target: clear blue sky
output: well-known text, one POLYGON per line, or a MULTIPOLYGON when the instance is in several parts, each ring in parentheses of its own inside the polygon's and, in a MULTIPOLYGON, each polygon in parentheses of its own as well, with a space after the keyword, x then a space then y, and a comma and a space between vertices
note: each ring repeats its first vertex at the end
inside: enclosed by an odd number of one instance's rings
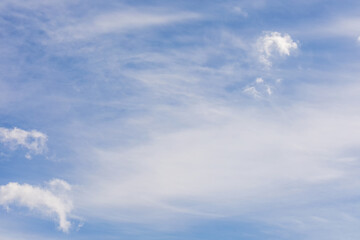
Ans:
POLYGON ((360 151, 360 1, 292 0, 213 1, 193 0, 175 1, 153 0, 145 1, 1 0, 0 5, 0 240, 47 239, 102 240, 271 240, 318 240, 359 239, 360 151))

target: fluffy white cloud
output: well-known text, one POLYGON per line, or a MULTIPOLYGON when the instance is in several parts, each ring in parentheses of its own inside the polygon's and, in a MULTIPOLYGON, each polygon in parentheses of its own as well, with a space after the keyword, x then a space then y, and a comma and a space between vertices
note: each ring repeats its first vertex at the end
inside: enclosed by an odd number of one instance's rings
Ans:
POLYGON ((297 43, 293 41, 290 35, 286 34, 282 34, 278 32, 269 32, 271 33, 266 33, 265 36, 260 37, 257 42, 257 48, 260 54, 260 61, 269 66, 271 66, 271 63, 270 58, 275 54, 282 56, 289 56, 293 50, 297 49, 298 47, 297 43))
POLYGON ((68 199, 67 192, 72 189, 69 184, 62 180, 56 179, 49 182, 47 186, 43 188, 26 184, 21 184, 14 182, 9 183, 5 185, 0 186, 0 204, 7 208, 12 204, 20 206, 26 207, 32 210, 37 210, 42 213, 48 216, 55 214, 58 220, 60 229, 65 232, 69 231, 71 224, 68 219, 68 215, 71 211, 73 207, 71 200, 68 199))
MULTIPOLYGON (((14 127, 16 128, 10 129, 4 128, 0 128, 0 142, 6 144, 8 144, 11 148, 15 148, 19 146, 23 147, 27 149, 31 152, 36 154, 40 154, 44 152, 46 148, 47 137, 45 134, 35 130, 27 131, 21 129, 14 127)), ((29 153, 25 156, 30 157, 29 153)))
POLYGON ((259 83, 264 83, 264 80, 261 78, 256 78, 255 82, 256 80, 256 83, 261 84, 259 83))

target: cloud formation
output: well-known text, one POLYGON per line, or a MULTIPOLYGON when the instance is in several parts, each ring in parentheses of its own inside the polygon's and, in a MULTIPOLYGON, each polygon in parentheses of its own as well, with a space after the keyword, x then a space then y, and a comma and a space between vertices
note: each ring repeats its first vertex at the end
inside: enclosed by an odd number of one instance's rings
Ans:
POLYGON ((358 125, 356 116, 347 112, 335 119, 330 117, 331 111, 309 108, 305 110, 303 104, 286 111, 282 109, 278 111, 257 113, 238 111, 233 108, 226 110, 207 107, 195 109, 172 109, 184 118, 191 116, 192 121, 197 121, 196 112, 207 113, 202 117, 211 119, 214 125, 202 120, 197 128, 174 131, 169 134, 157 133, 152 140, 124 151, 120 148, 97 150, 93 155, 99 162, 95 171, 85 177, 84 186, 86 194, 81 198, 88 209, 93 209, 91 213, 84 213, 112 219, 121 218, 123 213, 133 209, 135 213, 126 215, 128 221, 147 221, 156 222, 155 218, 164 218, 158 221, 164 226, 172 216, 177 220, 186 215, 188 223, 197 216, 229 216, 233 214, 242 214, 250 209, 264 208, 271 209, 269 202, 290 198, 295 199, 287 204, 294 206, 300 202, 295 198, 303 193, 302 198, 310 201, 318 196, 317 187, 323 186, 327 188, 347 179, 350 169, 340 161, 346 149, 359 142, 359 136, 348 134, 354 131, 353 125, 358 125))
MULTIPOLYGON (((28 131, 17 128, 16 127, 12 129, 4 128, 0 127, 0 142, 6 144, 10 146, 10 148, 16 149, 18 146, 23 147, 27 149, 32 153, 37 154, 42 154, 46 149, 47 135, 43 133, 36 130, 34 130, 28 131)), ((27 154, 26 156, 28 157, 31 155, 27 154)))
POLYGON ((58 179, 54 179, 47 184, 49 185, 43 188, 26 184, 20 184, 16 182, 11 182, 6 185, 0 186, 0 205, 1 205, 7 208, 11 205, 15 205, 29 208, 31 210, 36 210, 48 216, 55 214, 57 217, 59 224, 59 229, 65 232, 69 231, 71 224, 67 217, 73 208, 72 203, 67 196, 67 192, 71 190, 71 186, 65 181, 58 179))
POLYGON ((265 36, 260 37, 257 42, 257 48, 260 54, 260 61, 266 65, 271 66, 272 63, 271 63, 270 59, 275 55, 286 56, 290 56, 290 55, 292 51, 297 49, 298 47, 297 43, 293 41, 293 40, 289 34, 282 34, 278 32, 270 32, 265 34, 265 36))
POLYGON ((249 87, 246 87, 243 91, 243 92, 252 96, 255 98, 257 98, 257 99, 261 97, 261 95, 259 91, 253 86, 249 87))
POLYGON ((263 99, 267 97, 270 97, 273 93, 274 85, 267 83, 266 83, 264 79, 260 77, 257 77, 254 82, 250 84, 243 89, 243 93, 244 93, 253 97, 256 99, 263 99))
MULTIPOLYGON (((331 3, 324 8, 320 1, 297 2, 293 1, 276 1, 269 5, 264 0, 242 1, 235 6, 233 1, 214 1, 204 6, 203 1, 122 1, 82 1, 6 0, 0 3, 2 37, 0 41, 1 62, 0 99, 2 117, 9 124, 15 124, 21 119, 22 125, 31 126, 41 118, 42 129, 51 129, 51 151, 56 161, 16 161, 17 154, 10 156, 14 161, 1 161, 0 172, 3 181, 1 200, 4 206, 21 205, 20 211, 31 209, 48 213, 59 220, 60 229, 66 231, 72 218, 64 203, 71 186, 58 178, 44 186, 26 185, 50 175, 72 177, 69 181, 78 183, 74 198, 75 211, 87 218, 99 234, 84 228, 70 239, 112 238, 137 239, 161 239, 167 236, 155 237, 137 230, 134 236, 120 236, 107 226, 123 230, 130 223, 151 223, 166 228, 172 224, 181 229, 182 219, 188 224, 200 218, 205 219, 199 225, 206 224, 218 216, 219 225, 230 224, 244 229, 240 222, 259 221, 254 234, 260 239, 279 239, 285 234, 277 228, 264 230, 263 224, 280 225, 293 236, 302 236, 307 239, 351 239, 350 233, 359 232, 358 222, 353 226, 333 212, 343 213, 334 203, 347 204, 358 195, 358 166, 359 126, 357 65, 358 53, 354 45, 359 34, 357 20, 346 13, 352 20, 327 29, 322 24, 331 24, 325 12, 331 3), (313 219, 335 219, 351 229, 341 228, 342 237, 336 237, 327 230, 335 225, 326 223, 323 237, 316 237, 311 230, 304 230, 304 226, 314 226, 313 219), (269 68, 279 60, 291 57, 299 47, 298 38, 305 43, 298 61, 269 68), (311 208, 311 204, 329 206, 325 211, 329 216, 311 208), (315 19, 307 19, 310 15, 316 17, 322 25, 317 28, 315 19), (278 236, 259 236, 266 230, 278 236), (353 95, 342 88, 346 81, 353 95), (282 29, 277 32, 262 32, 271 28, 282 29), (329 39, 329 33, 339 35, 329 39), (351 42, 341 36, 351 36, 351 42), (302 223, 292 228, 292 223, 302 223), (280 5, 283 14, 278 15, 280 5)), ((35 153, 43 144, 34 140, 34 134, 20 129, 2 129, 0 141, 6 147, 35 153)), ((208 239, 209 233, 202 235, 195 231, 185 231, 186 238, 175 232, 173 237, 185 239, 208 239)), ((29 237, 30 231, 40 231, 37 227, 27 231, 16 225, 14 232, 26 232, 24 239, 43 239, 39 237, 29 237)), ((11 222, 9 215, 3 214, 0 230, 7 229, 2 222, 11 222)), ((217 235, 226 236, 226 230, 216 228, 217 235)), ((354 206, 348 213, 359 215, 354 206)), ((47 239, 57 238, 46 231, 47 239)), ((18 239, 8 234, 4 239, 18 239)))
POLYGON ((127 11, 110 12, 86 19, 80 20, 74 24, 72 23, 64 27, 54 31, 50 34, 58 41, 82 40, 104 34, 117 33, 147 27, 157 26, 169 24, 199 18, 197 14, 188 12, 169 14, 160 13, 156 14, 144 11, 138 11, 131 10, 127 11))

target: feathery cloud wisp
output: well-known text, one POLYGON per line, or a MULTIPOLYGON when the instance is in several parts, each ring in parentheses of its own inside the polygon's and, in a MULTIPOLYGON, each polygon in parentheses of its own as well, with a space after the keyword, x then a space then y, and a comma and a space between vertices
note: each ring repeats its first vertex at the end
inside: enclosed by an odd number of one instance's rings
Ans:
POLYGON ((199 17, 197 14, 187 12, 171 14, 156 14, 143 11, 122 11, 120 12, 115 12, 103 14, 89 19, 81 20, 77 23, 69 25, 59 29, 50 32, 53 38, 59 41, 82 40, 93 37, 98 35, 121 32, 147 27, 158 26, 163 25, 195 19, 199 17))

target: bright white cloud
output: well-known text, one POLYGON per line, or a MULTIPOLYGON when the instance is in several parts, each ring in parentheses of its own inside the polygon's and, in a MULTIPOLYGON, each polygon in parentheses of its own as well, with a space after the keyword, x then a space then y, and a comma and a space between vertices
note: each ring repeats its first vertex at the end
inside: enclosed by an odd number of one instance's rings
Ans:
POLYGON ((257 49, 260 54, 260 61, 269 66, 271 66, 271 63, 270 58, 275 55, 286 56, 290 56, 290 55, 292 51, 297 49, 298 47, 297 43, 293 41, 290 35, 286 34, 282 34, 278 32, 269 32, 271 33, 266 33, 265 36, 260 37, 257 42, 257 49))
MULTIPOLYGON (((17 128, 16 127, 12 129, 4 128, 0 127, 0 142, 6 144, 10 146, 10 148, 17 148, 18 146, 23 147, 29 150, 30 150, 30 152, 35 154, 39 154, 43 153, 46 149, 47 136, 43 133, 36 130, 34 130, 28 131, 17 128)), ((26 154, 26 157, 29 158, 31 157, 30 154, 26 154)))
POLYGON ((56 215, 59 223, 59 227, 62 231, 67 232, 69 231, 71 224, 67 217, 73 208, 72 203, 69 199, 66 193, 71 190, 70 185, 62 180, 56 179, 49 182, 47 186, 43 188, 26 184, 21 184, 13 182, 0 186, 0 204, 7 208, 11 205, 14 205, 26 207, 32 210, 36 210, 48 216, 56 215))

